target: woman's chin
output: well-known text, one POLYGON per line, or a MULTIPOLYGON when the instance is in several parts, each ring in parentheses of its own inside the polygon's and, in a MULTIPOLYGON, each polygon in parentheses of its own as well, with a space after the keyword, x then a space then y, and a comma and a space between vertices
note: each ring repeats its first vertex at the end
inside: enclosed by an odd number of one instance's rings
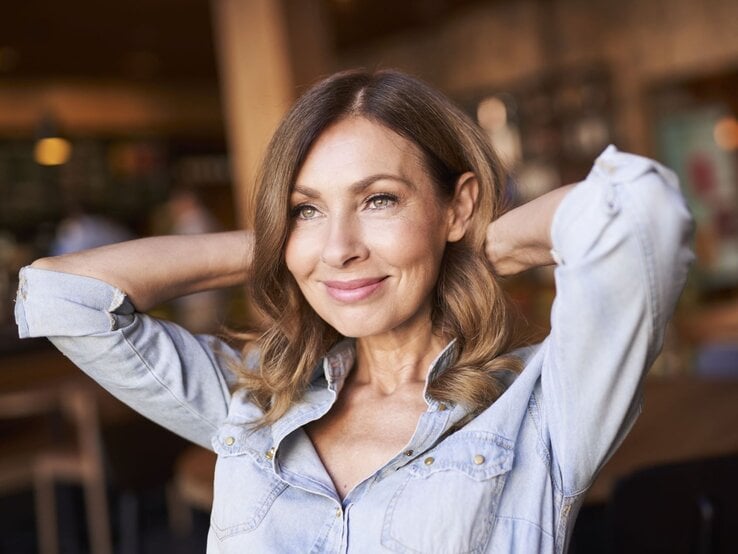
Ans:
POLYGON ((367 329, 366 325, 332 325, 337 332, 344 337, 349 338, 359 339, 375 335, 380 333, 372 331, 374 330, 367 329))
POLYGON ((382 306, 373 306, 372 309, 348 310, 339 311, 334 309, 324 314, 318 314, 321 318, 341 335, 347 338, 364 339, 362 338, 378 337, 389 334, 395 335, 402 334, 424 332, 432 326, 430 316, 430 308, 424 308, 408 315, 403 311, 386 309, 382 306))
POLYGON ((353 338, 358 339, 381 334, 387 330, 383 326, 374 324, 366 320, 356 321, 345 321, 327 320, 326 322, 332 327, 341 335, 347 338, 353 338))

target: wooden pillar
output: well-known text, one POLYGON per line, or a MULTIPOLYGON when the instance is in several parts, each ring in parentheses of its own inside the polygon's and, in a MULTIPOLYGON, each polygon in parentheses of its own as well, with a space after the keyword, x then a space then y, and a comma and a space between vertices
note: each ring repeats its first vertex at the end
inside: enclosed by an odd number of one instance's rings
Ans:
POLYGON ((221 89, 231 161, 237 217, 243 227, 250 227, 250 206, 257 170, 266 146, 279 121, 295 97, 298 85, 310 79, 304 73, 304 68, 309 67, 314 76, 328 66, 327 48, 316 48, 315 43, 326 45, 326 33, 319 0, 303 0, 295 6, 288 0, 212 0, 213 24, 219 64, 221 89), (303 39, 292 32, 296 25, 289 20, 300 16, 301 37, 313 37, 309 48, 301 48, 303 39))

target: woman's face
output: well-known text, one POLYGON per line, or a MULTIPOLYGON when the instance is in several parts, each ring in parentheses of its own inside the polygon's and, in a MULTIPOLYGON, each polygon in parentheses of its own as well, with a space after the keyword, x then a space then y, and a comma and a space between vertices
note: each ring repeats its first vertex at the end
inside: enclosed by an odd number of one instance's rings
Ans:
POLYGON ((291 229, 286 248, 286 264, 308 302, 321 318, 346 337, 367 337, 416 328, 430 323, 431 298, 451 224, 451 209, 439 198, 435 187, 425 169, 422 154, 417 146, 385 127, 363 118, 351 117, 340 121, 325 130, 312 147, 298 175, 290 200, 292 216, 291 229))

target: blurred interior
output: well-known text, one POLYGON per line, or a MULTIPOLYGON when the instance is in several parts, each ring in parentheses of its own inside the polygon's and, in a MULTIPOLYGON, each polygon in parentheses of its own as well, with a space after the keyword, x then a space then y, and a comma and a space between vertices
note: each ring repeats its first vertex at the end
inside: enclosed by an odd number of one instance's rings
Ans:
MULTIPOLYGON (((627 495, 636 470, 679 467, 678 483, 697 483, 670 504, 687 503, 684 525, 666 527, 678 546, 668 552, 735 552, 738 540, 719 519, 738 514, 738 242, 738 8, 735 0, 170 0, 131 0, 124 2, 26 0, 6 5, 0 21, 0 553, 204 552, 213 458, 134 414, 88 380, 44 340, 18 341, 12 312, 19 268, 38 257, 137 236, 248 227, 251 186, 264 145, 286 108, 311 82, 336 70, 351 67, 394 67, 413 73, 444 91, 480 123, 510 170, 511 200, 516 204, 585 177, 593 160, 607 144, 659 159, 678 173, 698 226, 695 243, 698 256, 660 356, 647 379, 644 411, 633 431, 594 484, 575 531, 571 552, 637 552, 652 539, 638 535, 635 543, 624 543, 630 519, 654 518, 637 495, 627 495), (722 477, 707 484, 704 473, 722 477)), ((248 300, 240 289, 157 307, 156 312, 197 332, 248 325, 248 300)), ((553 287, 551 271, 538 271, 505 283, 537 336, 545 336, 553 287)))

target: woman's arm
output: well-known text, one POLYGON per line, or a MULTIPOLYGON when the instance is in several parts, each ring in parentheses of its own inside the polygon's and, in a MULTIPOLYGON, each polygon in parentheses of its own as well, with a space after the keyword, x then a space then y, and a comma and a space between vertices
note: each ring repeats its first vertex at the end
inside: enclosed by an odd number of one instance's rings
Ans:
POLYGON ((497 274, 504 276, 516 274, 534 267, 553 264, 551 232, 553 217, 560 203, 566 195, 575 185, 567 185, 556 189, 510 211, 488 225, 486 245, 486 255, 493 265, 497 274))
POLYGON ((586 490, 597 471, 623 439, 639 413, 641 384, 644 374, 661 349, 664 333, 686 278, 688 266, 693 257, 689 247, 693 225, 674 173, 651 160, 618 151, 611 146, 599 157, 589 177, 572 188, 556 190, 505 215, 489 227, 488 252, 492 250, 492 260, 500 274, 510 274, 540 264, 556 262, 555 277, 556 295, 551 310, 551 333, 541 346, 540 379, 535 395, 537 425, 543 444, 550 445, 547 462, 557 468, 554 484, 566 495, 576 495, 586 490))
POLYGON ((209 447, 211 436, 226 417, 231 396, 230 389, 237 379, 231 370, 231 362, 237 363, 240 353, 215 336, 192 334, 174 323, 150 317, 142 312, 170 298, 215 287, 223 287, 243 282, 251 257, 251 235, 243 231, 213 234, 155 237, 126 242, 62 256, 41 259, 21 271, 15 314, 21 337, 46 337, 75 364, 123 402, 167 428, 205 447, 209 447))
POLYGON ((540 383, 536 392, 537 417, 542 443, 549 445, 550 462, 556 466, 555 485, 568 496, 582 493, 591 483, 593 477, 626 435, 640 410, 640 392, 643 375, 660 351, 666 326, 682 289, 692 255, 689 246, 693 225, 674 173, 651 160, 609 148, 601 154, 587 178, 567 192, 550 214, 556 200, 544 197, 509 214, 518 227, 513 244, 520 252, 532 251, 534 255, 512 254, 518 268, 524 268, 534 260, 545 260, 544 252, 550 248, 556 256, 556 297, 551 308, 551 332, 541 347, 540 383), (540 200, 541 210, 532 210, 540 200))
POLYGON ((153 237, 120 243, 56 257, 38 259, 31 267, 96 278, 124 291, 138 311, 145 311, 167 300, 199 291, 236 285, 244 281, 250 264, 252 253, 252 239, 250 233, 242 231, 220 233, 153 237))

